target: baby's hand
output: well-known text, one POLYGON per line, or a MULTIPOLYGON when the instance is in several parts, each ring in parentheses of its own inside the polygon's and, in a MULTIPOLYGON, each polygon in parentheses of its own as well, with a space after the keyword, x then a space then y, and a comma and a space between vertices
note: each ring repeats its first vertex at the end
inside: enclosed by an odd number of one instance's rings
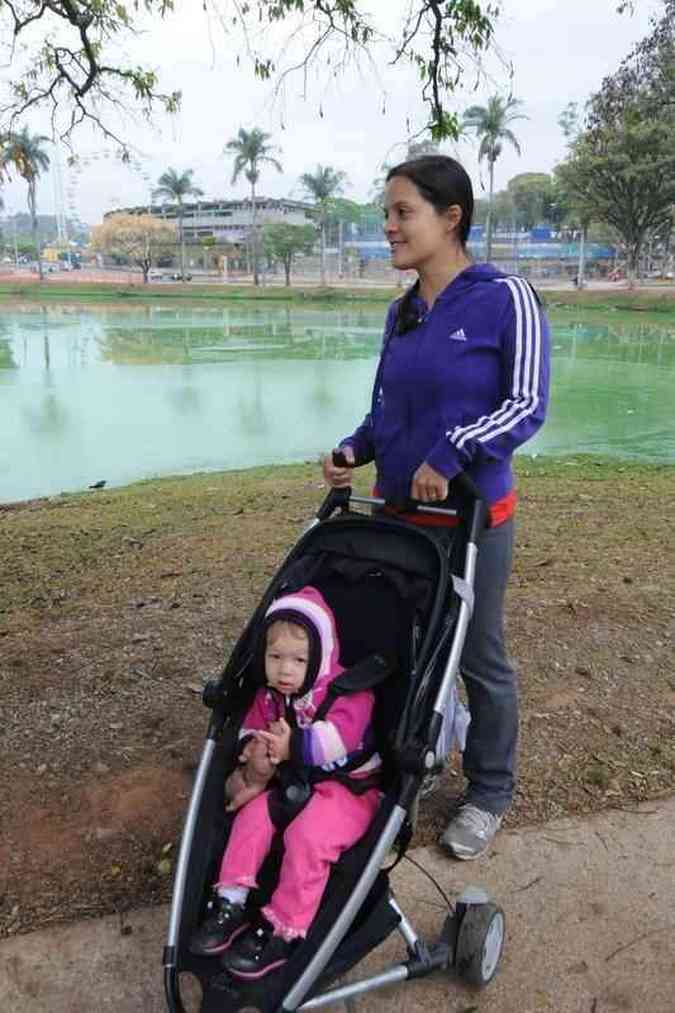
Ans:
POLYGON ((277 721, 271 723, 268 731, 259 731, 255 734, 259 739, 265 742, 267 747, 267 752, 271 762, 276 765, 289 759, 290 755, 290 745, 291 729, 286 720, 282 718, 277 721))
POLYGON ((253 747, 256 743, 255 737, 250 737, 247 741, 240 753, 238 757, 238 762, 243 764, 249 760, 253 753, 253 747))

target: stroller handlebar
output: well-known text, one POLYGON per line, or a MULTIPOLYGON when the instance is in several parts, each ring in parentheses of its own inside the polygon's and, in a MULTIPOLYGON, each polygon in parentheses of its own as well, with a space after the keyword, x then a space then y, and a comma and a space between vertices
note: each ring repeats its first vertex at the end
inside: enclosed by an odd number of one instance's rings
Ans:
POLYGON ((351 486, 345 487, 331 488, 316 513, 316 519, 319 521, 327 520, 337 509, 343 512, 347 511, 352 494, 351 486))
MULTIPOLYGON (((347 512, 350 502, 379 507, 391 508, 394 512, 421 513, 455 517, 459 514, 469 520, 473 540, 486 525, 488 514, 487 507, 480 491, 470 476, 462 471, 449 482, 449 494, 448 501, 452 497, 461 501, 460 509, 446 501, 432 505, 410 498, 400 501, 387 500, 377 497, 353 496, 351 486, 332 487, 315 515, 318 521, 326 520, 337 510, 347 512)), ((350 463, 341 451, 335 449, 332 453, 333 464, 337 467, 350 468, 350 463)))
MULTIPOLYGON (((485 512, 485 507, 480 490, 470 476, 461 470, 449 483, 448 498, 458 499, 462 500, 463 511, 459 511, 446 500, 431 505, 418 499, 406 498, 402 500, 386 500, 378 497, 352 496, 352 485, 339 486, 331 488, 315 516, 321 522, 336 510, 347 510, 350 499, 363 503, 380 506, 387 506, 397 513, 445 514, 454 517, 459 513, 471 515, 472 509, 479 505, 485 512)), ((332 450, 332 462, 336 468, 350 468, 350 462, 341 450, 332 450)))

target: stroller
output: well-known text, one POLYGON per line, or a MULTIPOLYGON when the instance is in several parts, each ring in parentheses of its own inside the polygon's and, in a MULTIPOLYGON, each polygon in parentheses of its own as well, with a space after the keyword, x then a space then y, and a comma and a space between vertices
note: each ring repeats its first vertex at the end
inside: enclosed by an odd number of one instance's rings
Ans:
MULTIPOLYGON (((481 889, 470 887, 449 910, 436 941, 421 940, 393 897, 385 862, 393 851, 402 857, 412 837, 423 777, 434 768, 446 705, 455 683, 473 602, 473 581, 480 535, 486 523, 487 509, 473 483, 463 474, 451 484, 459 509, 413 504, 406 507, 434 514, 459 514, 459 524, 438 538, 433 529, 398 521, 381 499, 354 496, 351 489, 331 489, 309 528, 290 552, 247 625, 219 679, 206 684, 203 697, 212 714, 187 813, 176 871, 167 942, 163 956, 166 1002, 171 1013, 187 1013, 180 991, 185 975, 197 977, 202 991, 200 1012, 288 1013, 351 1000, 361 993, 444 969, 476 987, 487 984, 497 971, 504 940, 504 913, 481 889), (239 727, 257 687, 253 672, 257 635, 268 607, 276 598, 309 584, 318 588, 333 611, 340 636, 343 673, 337 680, 341 694, 373 688, 376 745, 383 761, 383 799, 367 832, 333 867, 318 912, 308 932, 283 966, 257 983, 244 982, 229 975, 216 958, 195 957, 187 947, 192 933, 204 916, 232 820, 224 805, 224 783, 237 761, 239 727), (396 929, 406 944, 407 958, 375 976, 341 986, 333 984, 396 929)), ((257 908, 271 896, 279 871, 281 834, 261 870, 258 889, 251 898, 257 908)))

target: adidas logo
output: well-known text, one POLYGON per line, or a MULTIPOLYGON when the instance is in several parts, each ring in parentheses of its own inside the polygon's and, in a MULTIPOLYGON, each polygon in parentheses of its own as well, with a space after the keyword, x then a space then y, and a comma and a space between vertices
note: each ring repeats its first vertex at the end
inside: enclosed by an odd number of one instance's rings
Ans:
POLYGON ((466 341, 467 337, 463 329, 463 327, 449 334, 449 340, 462 341, 466 341))

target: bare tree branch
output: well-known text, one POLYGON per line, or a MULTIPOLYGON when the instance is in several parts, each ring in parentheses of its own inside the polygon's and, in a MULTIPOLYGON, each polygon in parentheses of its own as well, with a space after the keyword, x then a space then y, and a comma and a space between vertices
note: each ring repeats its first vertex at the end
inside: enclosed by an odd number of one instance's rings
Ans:
MULTIPOLYGON (((384 42, 393 48, 392 65, 407 56, 420 72, 422 97, 430 109, 430 125, 437 139, 457 134, 457 118, 446 111, 443 102, 457 84, 466 65, 477 59, 492 43, 493 19, 497 16, 500 0, 452 0, 413 0, 399 31, 386 36, 378 31, 363 0, 201 0, 205 13, 217 16, 226 31, 225 11, 230 10, 253 64, 254 74, 265 81, 277 73, 276 94, 293 73, 302 73, 305 95, 308 89, 308 71, 336 41, 341 45, 341 55, 330 76, 342 71, 352 59, 365 55, 374 69, 372 46, 384 42), (277 67, 278 54, 254 48, 251 32, 255 23, 264 36, 263 45, 269 45, 270 33, 266 29, 277 24, 291 25, 290 38, 304 29, 296 26, 304 20, 304 27, 315 26, 303 56, 294 58, 288 67, 277 67)), ((10 129, 29 110, 46 104, 51 110, 56 134, 66 139, 86 119, 103 130, 105 136, 125 145, 108 124, 108 105, 115 109, 128 96, 148 115, 156 103, 171 113, 179 107, 180 92, 161 93, 154 71, 115 63, 109 56, 110 46, 136 34, 142 14, 161 18, 174 9, 174 0, 130 0, 0 0, 0 31, 5 23, 12 75, 8 86, 11 98, 0 106, 0 131, 10 129), (43 36, 26 67, 19 67, 19 40, 33 40, 26 30, 42 23, 43 36), (120 90, 107 88, 105 82, 115 82, 120 90)))

